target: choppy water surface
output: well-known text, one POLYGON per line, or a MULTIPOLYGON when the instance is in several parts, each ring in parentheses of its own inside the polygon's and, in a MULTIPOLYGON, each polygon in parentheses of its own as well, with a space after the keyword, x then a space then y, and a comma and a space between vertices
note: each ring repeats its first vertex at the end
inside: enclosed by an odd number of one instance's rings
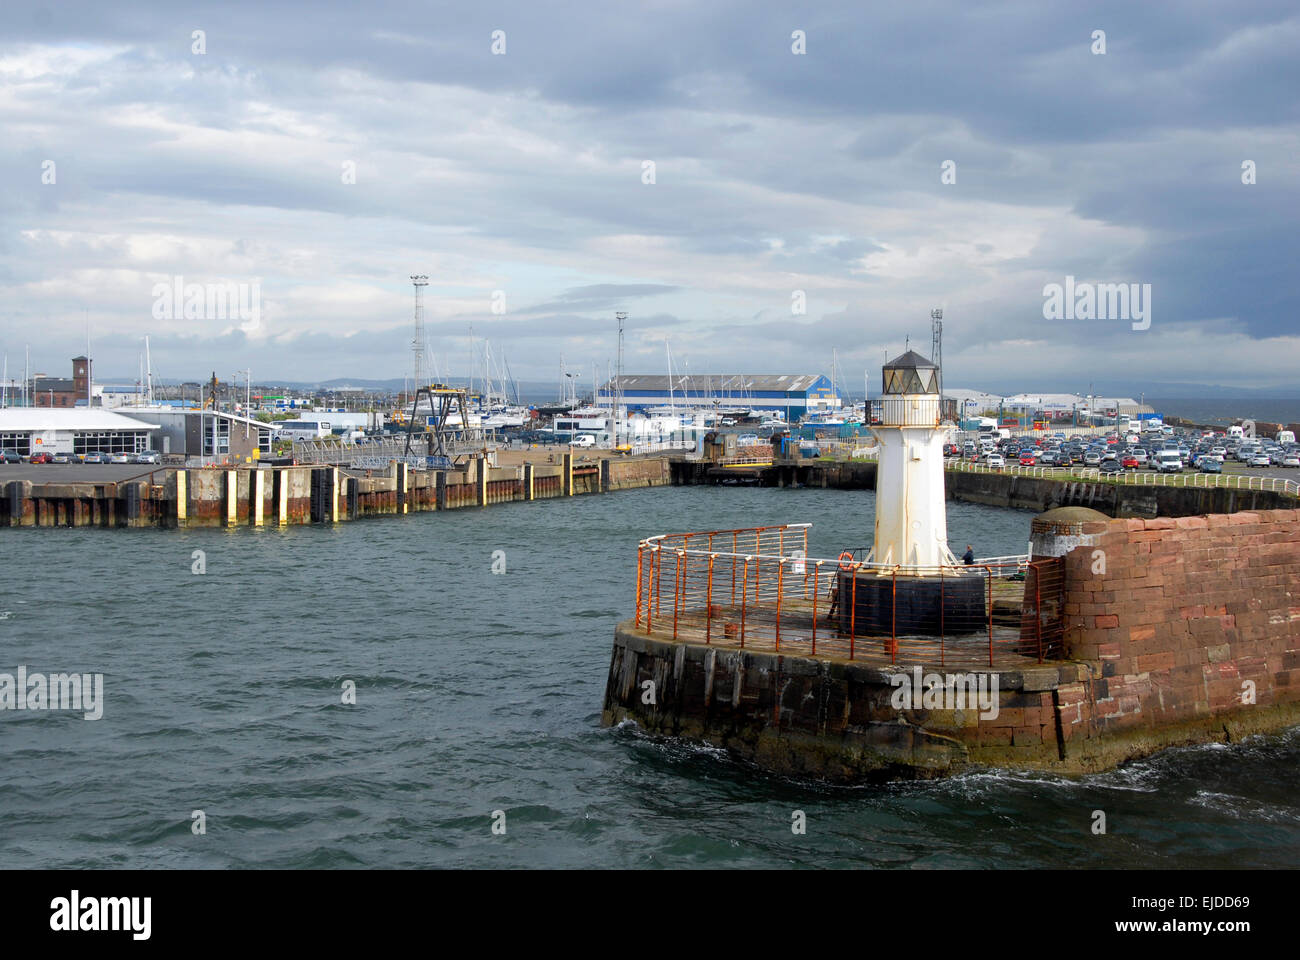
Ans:
MULTIPOLYGON (((1113 773, 1076 780, 1039 775, 973 774, 949 781, 847 789, 791 781, 763 773, 707 748, 651 741, 630 728, 598 727, 614 624, 632 610, 636 540, 652 533, 811 520, 814 552, 825 557, 870 541, 871 493, 812 490, 666 488, 595 497, 285 530, 183 531, 2 530, 1 669, 102 672, 106 688, 103 720, 58 713, 0 712, 0 859, 10 866, 379 867, 751 866, 972 867, 1031 866, 1198 867, 1293 866, 1300 846, 1300 736, 1295 732, 1241 744, 1170 751, 1113 773), (1108 814, 1107 836, 1089 832, 1096 808, 1108 814), (506 835, 491 834, 491 811, 506 810, 506 835), (796 808, 809 817, 806 836, 789 829, 796 808), (343 681, 356 682, 356 706, 341 704, 343 681), (490 573, 494 550, 505 550, 507 574, 490 573), (191 833, 191 812, 202 809, 207 835, 191 833), (206 575, 191 573, 195 549, 206 552, 206 575)), ((1024 551, 1030 514, 950 503, 951 543, 987 556, 1024 551)))

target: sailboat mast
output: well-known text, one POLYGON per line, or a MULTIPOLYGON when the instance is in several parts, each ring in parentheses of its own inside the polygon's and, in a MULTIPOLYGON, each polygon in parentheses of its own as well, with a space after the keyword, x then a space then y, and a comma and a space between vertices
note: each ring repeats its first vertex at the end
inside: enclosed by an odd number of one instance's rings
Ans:
POLYGON ((673 381, 673 374, 671 360, 671 354, 669 340, 665 337, 665 346, 667 358, 667 366, 669 405, 672 414, 676 414, 673 381))

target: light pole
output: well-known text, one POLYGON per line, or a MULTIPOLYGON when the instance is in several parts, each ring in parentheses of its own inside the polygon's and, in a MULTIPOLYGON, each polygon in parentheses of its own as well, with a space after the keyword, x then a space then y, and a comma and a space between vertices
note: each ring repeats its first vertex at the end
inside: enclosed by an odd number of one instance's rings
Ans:
POLYGON ((624 322, 628 315, 625 311, 618 311, 615 315, 618 322, 618 333, 616 379, 616 403, 614 409, 614 436, 616 448, 620 446, 620 430, 619 411, 623 402, 623 386, 622 382, 623 374, 624 322))

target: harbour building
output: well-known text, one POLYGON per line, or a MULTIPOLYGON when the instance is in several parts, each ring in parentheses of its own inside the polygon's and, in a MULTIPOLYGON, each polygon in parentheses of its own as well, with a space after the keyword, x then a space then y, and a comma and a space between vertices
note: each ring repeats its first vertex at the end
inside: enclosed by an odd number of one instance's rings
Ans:
POLYGON ((155 406, 155 407, 119 407, 121 419, 136 419, 152 423, 154 449, 164 454, 214 458, 257 459, 271 452, 273 428, 268 424, 232 413, 204 408, 181 409, 155 406))
MULTIPOLYGON (((621 377, 623 404, 629 413, 648 413, 699 410, 741 414, 774 415, 787 420, 799 419, 814 413, 834 413, 840 410, 843 401, 828 377, 822 375, 792 374, 751 375, 747 374, 673 376, 632 374, 621 377)), ((597 389, 596 406, 612 407, 618 392, 618 380, 609 380, 597 389)))
POLYGON ((86 454, 94 452, 135 454, 150 449, 151 433, 159 429, 158 422, 147 417, 133 418, 100 409, 82 407, 56 408, 7 408, 0 411, 0 447, 27 456, 37 452, 86 454))

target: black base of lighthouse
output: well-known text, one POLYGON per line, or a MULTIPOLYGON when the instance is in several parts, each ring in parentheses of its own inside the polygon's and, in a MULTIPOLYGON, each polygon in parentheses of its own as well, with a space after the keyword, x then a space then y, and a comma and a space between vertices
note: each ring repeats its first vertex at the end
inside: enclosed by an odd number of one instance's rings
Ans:
POLYGON ((878 575, 867 571, 838 571, 838 624, 843 634, 899 636, 904 635, 938 636, 977 632, 987 628, 986 579, 982 575, 956 573, 939 577, 878 575))

